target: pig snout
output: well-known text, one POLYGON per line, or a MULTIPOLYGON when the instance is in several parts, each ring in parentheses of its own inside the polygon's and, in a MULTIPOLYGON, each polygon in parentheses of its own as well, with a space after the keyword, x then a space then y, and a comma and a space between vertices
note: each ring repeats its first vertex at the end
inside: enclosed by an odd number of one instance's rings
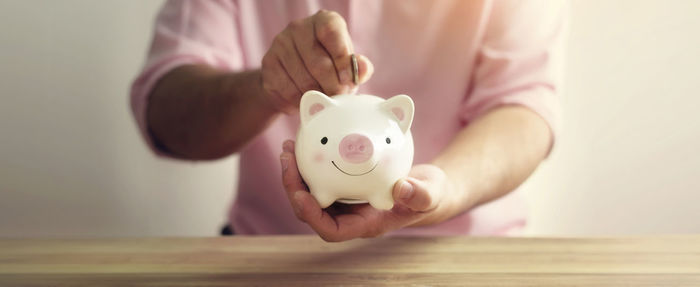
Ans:
POLYGON ((363 135, 357 134, 351 134, 344 137, 341 141, 339 145, 339 153, 344 161, 356 164, 364 162, 368 160, 372 157, 373 153, 373 145, 369 138, 363 135))

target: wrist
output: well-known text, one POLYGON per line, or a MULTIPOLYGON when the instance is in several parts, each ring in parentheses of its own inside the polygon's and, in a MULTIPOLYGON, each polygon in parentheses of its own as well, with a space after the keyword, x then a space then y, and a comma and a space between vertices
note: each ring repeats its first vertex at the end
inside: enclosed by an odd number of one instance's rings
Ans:
POLYGON ((451 168, 448 166, 441 166, 439 162, 433 163, 445 173, 445 178, 443 186, 442 198, 436 210, 435 214, 436 222, 441 222, 447 220, 470 210, 477 205, 480 199, 473 185, 474 181, 470 180, 469 172, 465 172, 464 167, 458 168, 451 168))
POLYGON ((468 211, 477 206, 481 199, 473 180, 471 180, 467 174, 469 173, 457 175, 448 175, 448 180, 451 187, 451 198, 452 208, 454 211, 455 215, 468 211))
POLYGON ((434 212, 435 213, 432 219, 432 223, 439 223, 450 219, 466 211, 462 206, 463 206, 462 202, 464 201, 465 195, 459 184, 452 179, 448 173, 443 185, 442 197, 434 212))

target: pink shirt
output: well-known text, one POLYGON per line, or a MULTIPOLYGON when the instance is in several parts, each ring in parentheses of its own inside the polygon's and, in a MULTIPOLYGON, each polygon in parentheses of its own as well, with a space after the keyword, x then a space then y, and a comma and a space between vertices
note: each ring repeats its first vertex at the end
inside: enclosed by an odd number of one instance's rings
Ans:
MULTIPOLYGON (((173 68, 186 64, 207 64, 224 70, 239 71, 258 68, 273 38, 292 20, 306 17, 321 9, 335 10, 346 19, 356 52, 367 56, 375 66, 374 75, 358 92, 387 98, 399 94, 407 94, 413 98, 416 108, 412 129, 415 142, 415 164, 429 162, 472 120, 497 106, 506 105, 521 105, 531 109, 548 122, 555 133, 557 120, 565 7, 562 1, 505 1, 472 0, 418 1, 337 0, 327 1, 303 0, 173 1, 166 2, 157 18, 154 37, 145 67, 133 84, 131 95, 132 109, 143 135, 154 150, 145 122, 147 97, 155 82, 173 68)), ((282 187, 279 157, 283 140, 295 138, 299 116, 282 116, 240 152, 240 171, 237 195, 230 210, 230 223, 237 234, 251 234, 314 233, 309 227, 295 218, 282 187)), ((525 225, 527 212, 524 199, 518 190, 508 195, 435 226, 403 229, 394 233, 407 234, 450 235, 455 234, 488 235, 506 234, 525 225)))

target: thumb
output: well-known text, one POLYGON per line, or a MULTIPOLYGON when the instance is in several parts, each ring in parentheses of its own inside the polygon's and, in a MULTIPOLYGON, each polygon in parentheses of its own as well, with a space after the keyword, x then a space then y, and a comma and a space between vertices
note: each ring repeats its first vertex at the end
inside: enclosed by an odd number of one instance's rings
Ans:
POLYGON ((370 79, 374 71, 374 67, 370 60, 365 56, 363 55, 356 54, 357 57, 358 67, 359 82, 360 84, 364 83, 370 79))
POLYGON ((422 212, 429 211, 436 207, 436 203, 428 189, 426 183, 412 178, 408 178, 406 179, 401 179, 396 182, 393 192, 393 197, 395 202, 407 207, 412 210, 422 212))

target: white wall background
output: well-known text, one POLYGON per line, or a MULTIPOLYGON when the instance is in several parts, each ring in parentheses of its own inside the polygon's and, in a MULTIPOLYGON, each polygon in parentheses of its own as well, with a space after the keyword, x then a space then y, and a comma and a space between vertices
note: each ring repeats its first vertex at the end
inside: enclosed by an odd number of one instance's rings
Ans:
POLYGON ((627 0, 603 1, 576 0, 572 3, 567 76, 568 90, 562 102, 566 119, 564 133, 552 157, 526 185, 533 195, 532 232, 538 234, 694 233, 700 233, 700 127, 700 31, 700 1, 688 0, 627 0))
MULTIPOLYGON (((139 68, 150 38, 151 23, 161 1, 0 0, 0 236, 104 236, 215 235, 231 198, 235 162, 232 158, 212 163, 187 163, 158 159, 151 155, 139 138, 128 108, 127 92, 130 81, 139 68)), ((700 107, 700 32, 700 1, 575 0, 572 4, 567 74, 569 90, 564 99, 565 129, 552 156, 525 186, 532 196, 531 234, 700 233, 700 155, 700 117, 695 113, 700 107)))
POLYGON ((131 80, 141 66, 150 38, 153 18, 162 1, 110 1, 74 0, 50 1, 0 0, 0 177, 0 236, 65 236, 214 235, 224 219, 225 207, 230 198, 233 185, 233 162, 229 160, 213 163, 185 163, 157 159, 146 149, 137 132, 128 107, 128 90, 131 80))

